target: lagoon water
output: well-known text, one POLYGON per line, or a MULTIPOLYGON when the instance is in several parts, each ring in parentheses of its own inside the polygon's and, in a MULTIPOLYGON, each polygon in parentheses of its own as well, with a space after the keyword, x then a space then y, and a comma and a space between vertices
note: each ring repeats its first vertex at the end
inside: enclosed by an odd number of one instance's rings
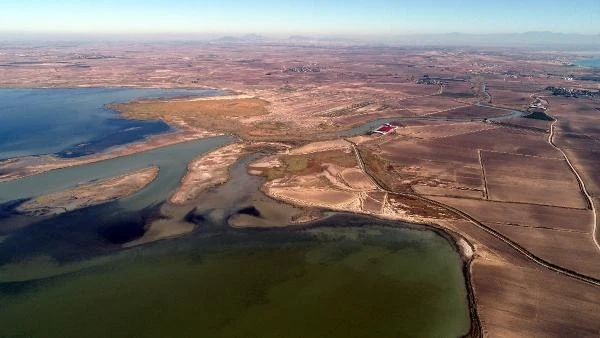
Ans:
POLYGON ((164 201, 168 196, 178 185, 187 168, 187 163, 196 157, 232 141, 234 137, 226 136, 220 136, 191 141, 137 153, 130 155, 73 167, 58 169, 12 181, 0 182, 0 203, 30 198, 36 196, 70 188, 80 183, 110 178, 154 165, 160 168, 157 178, 149 185, 141 191, 129 198, 123 199, 121 204, 132 210, 139 209, 164 201))
POLYGON ((106 108, 105 104, 126 102, 140 98, 163 98, 191 95, 200 96, 219 95, 221 91, 211 90, 157 89, 101 88, 63 88, 61 89, 0 89, 0 159, 26 155, 57 154, 64 157, 75 157, 103 151, 107 148, 140 140, 149 135, 169 131, 171 127, 160 121, 144 121, 123 119, 117 113, 106 108))
MULTIPOLYGON (((224 136, 178 144, 105 161, 52 171, 14 181, 0 183, 0 205, 69 187, 80 182, 110 177, 151 165, 160 166, 158 178, 145 188, 127 198, 51 217, 32 217, 21 223, 23 215, 0 214, 0 337, 360 337, 459 337, 469 332, 470 316, 462 260, 448 239, 425 227, 348 214, 337 214, 296 229, 243 230, 231 228, 208 217, 191 234, 129 249, 122 245, 143 235, 152 219, 172 216, 160 214, 158 207, 176 187, 192 158, 233 140, 224 136)), ((222 213, 225 220, 234 210, 232 192, 239 196, 258 192, 261 180, 247 175, 245 168, 248 159, 243 159, 230 171, 235 177, 225 184, 210 190, 212 213, 222 213)), ((111 89, 85 90, 96 108, 108 100, 129 100, 136 95, 111 89), (103 98, 93 98, 95 91, 103 98)), ((47 152, 41 140, 21 145, 17 152, 35 154, 47 152)), ((85 114, 112 114, 99 108, 75 115, 89 121, 85 114)), ((69 90, 61 90, 57 105, 62 106, 61 96, 69 102, 69 90)), ((146 92, 164 97, 165 91, 146 92)), ((64 150, 66 143, 50 147, 64 150)), ((179 218, 170 218, 173 223, 186 221, 179 218)), ((18 114, 12 123, 18 128, 18 114)), ((70 93, 79 96, 79 88, 70 93)), ((70 126, 87 126, 82 122, 70 126)))
MULTIPOLYGON (((11 337, 299 337, 459 337, 469 332, 469 313, 460 259, 446 240, 430 231, 392 228, 367 219, 348 215, 342 215, 321 223, 320 227, 299 231, 274 230, 264 231, 234 231, 200 234, 87 262, 79 268, 55 277, 25 281, 0 283, 0 332, 11 337), (347 226, 353 222, 359 226, 347 226)), ((60 267, 46 260, 47 269, 60 267)))

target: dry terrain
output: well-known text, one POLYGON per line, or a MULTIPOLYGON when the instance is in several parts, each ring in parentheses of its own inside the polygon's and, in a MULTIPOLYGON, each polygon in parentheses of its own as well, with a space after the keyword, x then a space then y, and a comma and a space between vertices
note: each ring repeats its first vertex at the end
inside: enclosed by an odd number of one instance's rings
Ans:
MULTIPOLYGON (((62 160, 47 156, 11 159, 0 162, 0 179, 12 179, 56 168, 80 164, 219 133, 234 133, 245 142, 284 142, 288 146, 250 164, 249 172, 266 178, 262 188, 267 195, 299 206, 365 213, 380 217, 426 223, 449 232, 462 246, 470 267, 467 271, 481 332, 486 337, 600 337, 600 263, 596 211, 600 204, 600 134, 598 98, 553 96, 546 86, 598 90, 598 83, 581 79, 600 75, 600 70, 571 66, 570 61, 585 56, 572 52, 506 49, 371 47, 318 43, 299 46, 288 42, 252 44, 198 43, 117 43, 32 47, 18 44, 4 46, 0 55, 0 87, 132 86, 137 87, 217 88, 231 91, 232 95, 219 98, 184 98, 166 101, 140 101, 115 107, 129 117, 163 119, 180 131, 106 153, 75 160, 62 160), (381 118, 395 118, 401 127, 389 135, 351 135, 345 139, 337 132, 381 118), (544 102, 544 109, 556 122, 518 117, 494 120, 513 109, 526 110, 536 102, 544 102), (299 72, 290 70, 301 65, 317 65, 318 72, 299 72)), ((196 159, 171 201, 196 204, 213 196, 206 188, 224 181, 233 162, 247 150, 237 144, 196 159)), ((166 219, 156 220, 141 239, 127 245, 136 245, 193 231, 194 224, 166 219)), ((231 224, 242 227, 256 225, 249 215, 236 216, 231 224)), ((182 206, 168 205, 182 216, 190 210, 182 206)), ((311 219, 311 213, 298 213, 297 220, 311 219)))
POLYGON ((267 102, 261 99, 242 97, 221 98, 217 97, 212 99, 178 99, 163 101, 139 101, 114 105, 110 107, 120 112, 126 117, 142 119, 160 119, 172 125, 187 129, 216 131, 217 132, 239 132, 243 119, 265 115, 267 102))

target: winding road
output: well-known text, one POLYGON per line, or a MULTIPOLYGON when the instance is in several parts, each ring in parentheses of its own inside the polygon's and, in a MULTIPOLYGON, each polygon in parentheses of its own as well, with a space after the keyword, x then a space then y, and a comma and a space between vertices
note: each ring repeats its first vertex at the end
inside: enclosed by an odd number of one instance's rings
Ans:
MULTIPOLYGON (((600 280, 557 265, 547 261, 535 255, 520 245, 504 235, 482 223, 469 214, 446 204, 415 194, 401 193, 392 191, 383 186, 366 168, 361 154, 356 143, 350 140, 345 139, 352 147, 358 162, 359 166, 363 171, 374 183, 378 188, 385 192, 407 197, 414 198, 450 211, 451 211, 469 221, 476 226, 509 246, 536 264, 544 268, 555 272, 570 278, 600 287, 600 280)), ((577 175, 579 180, 581 178, 577 175)), ((595 215, 594 220, 595 223, 595 215)))
POLYGON ((548 143, 554 148, 560 152, 569 166, 571 171, 573 172, 578 182, 580 188, 585 198, 589 208, 592 212, 593 216, 592 223, 592 238, 597 250, 600 251, 600 245, 597 238, 597 214, 595 205, 592 197, 589 193, 583 180, 578 172, 564 151, 554 143, 555 127, 556 123, 558 123, 558 119, 553 117, 554 120, 551 124, 550 130, 550 134, 548 138, 548 143))

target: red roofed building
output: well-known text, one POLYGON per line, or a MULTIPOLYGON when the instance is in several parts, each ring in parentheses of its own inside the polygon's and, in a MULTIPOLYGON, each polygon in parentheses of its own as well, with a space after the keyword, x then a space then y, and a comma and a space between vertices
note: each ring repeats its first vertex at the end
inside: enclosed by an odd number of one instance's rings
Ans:
POLYGON ((388 123, 386 123, 381 126, 373 131, 373 133, 377 133, 383 135, 385 135, 397 129, 399 127, 388 123))

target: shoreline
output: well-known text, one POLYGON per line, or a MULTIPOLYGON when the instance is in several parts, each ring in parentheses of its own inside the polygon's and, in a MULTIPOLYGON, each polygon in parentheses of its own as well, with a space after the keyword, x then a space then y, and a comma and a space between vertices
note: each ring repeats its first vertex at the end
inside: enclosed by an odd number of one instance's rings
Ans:
MULTIPOLYGON (((293 223, 284 227, 268 227, 238 226, 233 228, 240 229, 250 229, 262 231, 286 229, 291 231, 308 229, 314 226, 320 222, 338 214, 346 214, 360 217, 373 218, 380 221, 392 223, 391 227, 402 227, 425 231, 432 231, 437 235, 444 238, 452 247, 454 251, 458 254, 462 263, 461 269, 465 282, 465 286, 470 319, 470 331, 463 337, 483 337, 483 330, 481 320, 479 316, 477 299, 472 280, 472 265, 477 255, 476 247, 466 237, 455 231, 441 224, 436 223, 434 219, 419 218, 412 218, 405 216, 378 213, 354 210, 336 208, 332 205, 326 206, 321 205, 280 196, 271 192, 265 181, 261 184, 259 189, 268 197, 280 202, 288 204, 306 210, 317 208, 321 213, 329 211, 333 212, 333 215, 326 215, 322 217, 304 222, 293 223)), ((252 170, 249 165, 246 172, 250 175, 253 175, 252 170)), ((299 147, 293 150, 301 151, 299 147)))
MULTIPOLYGON (((225 133, 193 128, 184 124, 172 123, 159 119, 168 126, 169 130, 147 135, 136 141, 109 147, 99 152, 83 156, 71 158, 58 156, 54 154, 46 154, 17 156, 0 159, 0 183, 11 181, 57 169, 99 162, 176 144, 210 137, 223 136, 225 133)), ((195 90, 209 90, 217 92, 207 96, 189 95, 178 96, 171 98, 158 96, 150 98, 134 99, 126 103, 148 100, 152 101, 165 100, 188 100, 192 98, 210 100, 226 96, 235 96, 240 94, 227 89, 218 89, 206 87, 199 88, 195 87, 180 87, 174 88, 130 86, 76 86, 54 87, 8 87, 0 86, 0 89, 77 89, 81 88, 98 89, 168 89, 195 90)), ((126 116, 123 112, 114 107, 115 103, 104 103, 101 108, 112 112, 125 120, 136 120, 126 116)))
POLYGON ((185 173, 180 180, 180 185, 171 194, 167 201, 170 205, 184 205, 194 200, 203 192, 211 188, 228 182, 231 178, 231 167, 244 157, 256 153, 253 148, 262 146, 283 149, 289 149, 289 145, 276 142, 255 142, 238 139, 236 142, 221 146, 208 153, 199 156, 191 160, 188 164, 185 173), (211 162, 208 164, 202 162, 211 162))
POLYGON ((111 150, 91 155, 73 159, 65 159, 57 157, 53 155, 47 155, 16 157, 0 160, 0 170, 11 170, 11 173, 0 176, 0 183, 18 180, 25 177, 36 175, 50 171, 105 161, 166 147, 181 143, 190 142, 206 138, 223 136, 226 134, 199 131, 183 130, 177 130, 167 134, 154 135, 142 140, 125 145, 115 147, 111 150), (44 161, 39 164, 31 164, 27 162, 44 161))
MULTIPOLYGON (((417 231, 430 231, 445 239, 452 248, 455 253, 460 257, 462 274, 464 278, 468 304, 470 321, 470 329, 463 337, 476 338, 483 337, 482 325, 479 317, 477 303, 477 297, 473 288, 471 267, 476 255, 475 247, 465 237, 454 231, 446 228, 438 224, 408 221, 400 219, 387 218, 381 215, 360 213, 356 212, 334 210, 320 207, 320 211, 325 212, 330 211, 332 214, 302 223, 295 223, 282 227, 229 227, 239 230, 270 231, 288 231, 293 232, 323 227, 319 224, 330 218, 340 215, 345 215, 375 220, 383 223, 376 225, 396 229, 402 228, 417 231)), ((345 225, 331 226, 329 227, 340 228, 345 228, 352 227, 352 225, 345 225)), ((290 204, 297 207, 306 208, 310 206, 290 204)), ((278 200, 286 204, 291 202, 278 200)), ((268 196, 272 198, 276 197, 268 196)))
POLYGON ((55 216, 60 214, 94 206, 99 204, 106 203, 127 197, 143 189, 155 181, 159 174, 160 170, 159 166, 150 166, 142 169, 129 172, 113 177, 97 181, 85 182, 71 188, 50 193, 35 197, 28 201, 20 205, 15 210, 20 213, 31 216, 55 216))

